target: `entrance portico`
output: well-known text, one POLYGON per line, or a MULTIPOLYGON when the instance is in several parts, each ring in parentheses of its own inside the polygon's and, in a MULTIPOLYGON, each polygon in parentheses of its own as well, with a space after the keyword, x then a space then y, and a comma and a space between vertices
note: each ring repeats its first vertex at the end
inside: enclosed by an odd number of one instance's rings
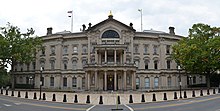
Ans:
POLYGON ((129 70, 98 70, 94 71, 90 70, 86 72, 86 90, 106 90, 104 91, 111 90, 135 90, 136 88, 135 82, 136 74, 135 76, 135 71, 129 70))

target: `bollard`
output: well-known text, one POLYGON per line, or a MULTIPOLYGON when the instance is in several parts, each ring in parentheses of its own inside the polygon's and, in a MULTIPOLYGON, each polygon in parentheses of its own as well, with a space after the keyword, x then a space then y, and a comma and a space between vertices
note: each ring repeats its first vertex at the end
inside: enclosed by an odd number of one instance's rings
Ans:
POLYGON ((74 103, 78 103, 77 95, 75 95, 74 103))
POLYGON ((57 95, 53 94, 52 101, 56 101, 56 96, 57 95))
POLYGON ((12 89, 11 94, 11 96, 14 96, 14 91, 12 89))
POLYGON ((133 99, 131 94, 129 97, 129 103, 133 103, 133 99))
POLYGON ((174 99, 177 99, 177 94, 178 93, 174 92, 174 99))
POLYGON ((163 100, 167 100, 167 95, 168 94, 164 93, 164 97, 163 100))
POLYGON ((37 96, 35 91, 33 99, 37 99, 37 96))
POLYGON ((192 97, 197 97, 195 95, 195 91, 193 89, 192 93, 192 97))
POLYGON ((142 95, 141 100, 141 102, 145 102, 145 98, 143 93, 142 95))
POLYGON ((20 92, 19 90, 18 92, 18 96, 16 97, 21 97, 20 92))
POLYGON ((26 90, 25 97, 26 98, 28 98, 28 92, 26 90))
POLYGON ((103 104, 103 98, 104 97, 100 96, 99 104, 103 104))
POLYGON ((184 93, 184 98, 187 98, 187 94, 185 90, 184 93))
POLYGON ((156 101, 156 94, 154 92, 152 101, 156 101))
POLYGON ((88 94, 87 97, 86 103, 90 103, 90 96, 88 94))
POLYGON ((200 96, 203 96, 203 90, 200 90, 200 96))
POLYGON ((6 94, 4 95, 8 95, 8 89, 6 89, 6 94))
POLYGON ((46 95, 47 94, 43 93, 43 99, 41 100, 46 100, 46 95))
POLYGON ((207 95, 210 95, 209 89, 207 89, 207 95))
POLYGON ((121 104, 120 101, 120 96, 118 96, 117 99, 117 103, 120 104, 121 104))
POLYGON ((67 102, 66 94, 64 94, 63 101, 63 102, 67 102))
POLYGON ((213 89, 213 94, 216 94, 215 89, 213 89))

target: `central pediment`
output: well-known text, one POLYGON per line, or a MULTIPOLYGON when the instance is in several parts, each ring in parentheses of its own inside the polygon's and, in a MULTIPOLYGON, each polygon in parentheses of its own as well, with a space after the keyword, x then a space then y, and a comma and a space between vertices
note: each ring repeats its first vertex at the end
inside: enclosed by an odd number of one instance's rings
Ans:
POLYGON ((113 16, 109 16, 109 18, 101 22, 100 22, 93 26, 87 29, 87 31, 94 31, 98 30, 102 31, 100 30, 111 29, 111 28, 116 29, 125 30, 134 32, 137 30, 133 29, 133 25, 131 22, 129 27, 128 25, 127 25, 113 18, 113 16))

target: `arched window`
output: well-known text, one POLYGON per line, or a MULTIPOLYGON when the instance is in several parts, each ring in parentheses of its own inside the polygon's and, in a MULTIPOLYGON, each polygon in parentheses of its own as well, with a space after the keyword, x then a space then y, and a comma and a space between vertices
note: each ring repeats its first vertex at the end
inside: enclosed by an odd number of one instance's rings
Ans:
POLYGON ((167 65, 167 69, 170 69, 171 67, 171 60, 168 60, 166 61, 167 65))
POLYGON ((74 70, 78 69, 77 68, 77 60, 74 60, 72 61, 73 69, 74 70))
POLYGON ((158 60, 155 60, 154 63, 154 69, 158 69, 158 60))
POLYGON ((119 38, 119 35, 116 31, 112 30, 108 30, 106 31, 102 34, 102 38, 119 38))

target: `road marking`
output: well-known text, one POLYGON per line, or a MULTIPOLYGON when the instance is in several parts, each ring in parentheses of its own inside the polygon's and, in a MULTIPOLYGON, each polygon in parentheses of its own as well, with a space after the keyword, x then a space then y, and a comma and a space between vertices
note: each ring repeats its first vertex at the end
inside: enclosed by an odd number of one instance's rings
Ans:
POLYGON ((21 103, 13 103, 16 105, 21 105, 21 103))
POLYGON ((123 105, 125 106, 131 111, 135 111, 133 109, 125 104, 123 105))
POLYGON ((201 100, 193 100, 195 101, 180 103, 172 104, 157 106, 151 106, 139 108, 135 108, 134 110, 142 110, 151 109, 162 108, 171 107, 185 105, 195 103, 203 102, 216 99, 220 98, 220 96, 215 97, 201 100))
POLYGON ((8 107, 11 106, 13 106, 8 104, 3 104, 3 105, 8 107))
POLYGON ((214 110, 216 111, 220 111, 220 109, 216 109, 218 110, 214 110))
POLYGON ((96 106, 97 105, 94 105, 92 106, 85 111, 90 111, 92 108, 96 106))
MULTIPOLYGON (((78 110, 79 111, 84 110, 84 111, 87 109, 85 108, 74 108, 68 107, 70 108, 66 107, 54 106, 52 106, 46 105, 33 103, 21 102, 19 103, 29 105, 42 107, 53 108, 58 109, 71 110, 78 110)), ((18 101, 5 99, 0 98, 0 100, 2 100, 10 102, 20 102, 18 101)))

